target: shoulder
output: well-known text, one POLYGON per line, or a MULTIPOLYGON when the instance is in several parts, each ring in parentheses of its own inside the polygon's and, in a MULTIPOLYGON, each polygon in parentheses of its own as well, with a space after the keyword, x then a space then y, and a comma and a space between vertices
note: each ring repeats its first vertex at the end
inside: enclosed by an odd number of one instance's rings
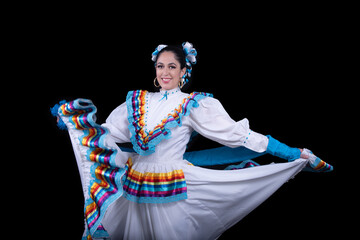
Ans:
POLYGON ((145 96, 148 91, 144 90, 131 90, 133 91, 129 91, 126 98, 127 102, 130 99, 138 98, 144 96, 145 96))
POLYGON ((206 106, 210 106, 212 105, 216 106, 221 105, 220 101, 217 99, 213 97, 213 94, 204 92, 193 92, 189 95, 197 101, 198 101, 200 105, 206 106))
POLYGON ((207 93, 203 93, 193 92, 196 93, 192 96, 195 96, 194 108, 197 115, 206 115, 214 113, 212 114, 217 114, 221 113, 222 114, 226 114, 226 110, 224 108, 222 104, 218 99, 214 98, 212 94, 207 93))
POLYGON ((199 103, 208 98, 212 98, 212 94, 203 92, 193 92, 189 94, 187 93, 181 93, 183 94, 182 107, 186 109, 192 109, 193 107, 197 108, 199 105, 199 103))
POLYGON ((194 100, 195 102, 199 102, 206 99, 213 99, 213 94, 204 92, 193 92, 189 94, 187 98, 190 100, 194 100))
POLYGON ((191 110, 194 109, 199 109, 208 108, 211 106, 215 107, 218 105, 213 103, 219 101, 214 98, 213 99, 213 94, 209 93, 201 92, 193 92, 189 94, 186 95, 188 96, 183 99, 182 105, 182 109, 184 109, 185 113, 187 116, 190 112, 197 111, 199 110, 191 110))
POLYGON ((213 95, 214 94, 203 92, 199 92, 195 91, 193 92, 188 95, 195 96, 202 96, 203 98, 206 97, 211 97, 212 99, 213 95))
POLYGON ((131 90, 133 91, 129 91, 126 98, 126 104, 128 113, 134 113, 139 112, 139 114, 141 114, 145 111, 144 108, 146 100, 146 96, 147 92, 146 90, 131 90))

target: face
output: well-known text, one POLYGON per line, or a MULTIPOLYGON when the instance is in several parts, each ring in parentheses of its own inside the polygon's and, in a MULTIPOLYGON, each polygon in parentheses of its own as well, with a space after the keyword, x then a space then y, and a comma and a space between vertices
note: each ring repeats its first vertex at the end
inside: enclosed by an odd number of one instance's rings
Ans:
POLYGON ((178 85, 180 80, 185 73, 186 72, 186 68, 181 69, 181 67, 180 62, 176 60, 175 55, 173 52, 167 51, 165 51, 161 53, 161 54, 158 58, 155 66, 156 70, 156 76, 159 83, 163 91, 164 90, 170 90, 176 88, 178 85))

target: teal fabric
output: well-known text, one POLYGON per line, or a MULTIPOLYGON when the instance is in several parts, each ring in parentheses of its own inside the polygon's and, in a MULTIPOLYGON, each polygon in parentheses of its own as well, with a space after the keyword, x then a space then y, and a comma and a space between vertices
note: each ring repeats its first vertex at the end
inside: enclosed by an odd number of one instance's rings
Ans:
POLYGON ((269 141, 268 146, 266 152, 274 156, 276 156, 285 159, 289 161, 292 161, 297 159, 300 158, 301 153, 300 149, 296 148, 292 148, 283 143, 280 142, 269 135, 268 134, 269 141))

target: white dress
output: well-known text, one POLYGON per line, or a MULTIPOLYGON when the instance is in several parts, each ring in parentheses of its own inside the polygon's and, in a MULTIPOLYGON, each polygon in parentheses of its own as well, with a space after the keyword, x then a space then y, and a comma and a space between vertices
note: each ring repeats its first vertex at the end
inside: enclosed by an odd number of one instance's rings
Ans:
MULTIPOLYGON (((246 148, 255 153, 265 153, 268 143, 268 137, 250 130, 248 120, 244 119, 237 122, 231 119, 218 100, 205 93, 183 93, 178 88, 171 91, 153 93, 141 90, 129 92, 126 101, 114 110, 103 125, 98 125, 94 122, 96 109, 89 100, 79 99, 61 106, 59 112, 69 131, 81 177, 85 200, 85 230, 84 237, 122 239, 216 239, 226 230, 239 221, 276 191, 280 186, 294 176, 306 166, 308 160, 300 159, 286 163, 280 163, 235 170, 212 170, 196 166, 183 157, 193 131, 233 149, 246 148), (115 143, 132 143, 134 152, 122 151, 115 143)), ((202 159, 195 159, 198 164, 202 159)))

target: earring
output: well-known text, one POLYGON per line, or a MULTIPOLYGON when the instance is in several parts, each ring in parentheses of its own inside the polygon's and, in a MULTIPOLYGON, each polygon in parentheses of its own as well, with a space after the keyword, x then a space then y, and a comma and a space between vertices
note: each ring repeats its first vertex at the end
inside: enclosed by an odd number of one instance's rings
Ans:
POLYGON ((155 76, 154 83, 155 88, 156 87, 160 87, 160 85, 156 85, 156 82, 157 78, 155 76))
POLYGON ((178 84, 178 85, 181 89, 184 85, 184 78, 180 78, 180 80, 178 84))

